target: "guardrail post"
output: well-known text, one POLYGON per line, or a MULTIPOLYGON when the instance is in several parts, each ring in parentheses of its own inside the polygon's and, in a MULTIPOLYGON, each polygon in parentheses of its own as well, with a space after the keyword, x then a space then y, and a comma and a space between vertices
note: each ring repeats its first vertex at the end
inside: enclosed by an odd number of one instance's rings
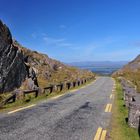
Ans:
POLYGON ((35 98, 39 97, 38 96, 38 90, 36 90, 35 93, 35 98))
POLYGON ((76 86, 76 82, 74 80, 73 85, 74 88, 76 86))
POLYGON ((80 86, 80 82, 79 79, 77 83, 78 85, 79 86, 80 86))
POLYGON ((66 83, 68 91, 70 89, 71 85, 71 83, 66 83))
POLYGON ((63 89, 63 84, 61 84, 60 87, 60 91, 64 90, 63 89))
POLYGON ((54 86, 52 85, 50 88, 50 93, 54 92, 53 91, 54 86))
POLYGON ((13 97, 13 102, 17 101, 16 100, 16 94, 14 94, 13 97))

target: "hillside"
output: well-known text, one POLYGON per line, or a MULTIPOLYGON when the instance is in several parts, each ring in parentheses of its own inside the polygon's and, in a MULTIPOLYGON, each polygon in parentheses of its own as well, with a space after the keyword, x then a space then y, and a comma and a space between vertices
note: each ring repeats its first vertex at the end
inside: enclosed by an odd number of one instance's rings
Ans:
POLYGON ((134 60, 130 62, 121 69, 114 73, 113 76, 116 77, 120 77, 120 76, 125 78, 130 81, 135 85, 136 85, 138 93, 139 91, 140 93, 140 55, 138 55, 134 60))
POLYGON ((34 89, 39 86, 40 87, 44 87, 50 84, 57 83, 85 78, 93 76, 93 72, 81 70, 73 67, 68 66, 56 60, 49 58, 46 54, 42 54, 36 51, 33 51, 26 48, 21 45, 15 40, 13 40, 10 31, 7 26, 0 21, 0 73, 0 93, 3 93, 11 91, 18 88, 23 89, 34 89))

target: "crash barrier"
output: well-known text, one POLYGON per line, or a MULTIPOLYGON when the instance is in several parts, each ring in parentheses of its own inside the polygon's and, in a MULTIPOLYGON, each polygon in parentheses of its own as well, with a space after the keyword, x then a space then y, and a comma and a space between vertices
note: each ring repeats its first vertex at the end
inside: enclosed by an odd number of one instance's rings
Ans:
POLYGON ((60 92, 65 89, 66 90, 70 90, 68 89, 75 88, 77 86, 79 86, 87 82, 88 81, 94 80, 95 78, 96 77, 92 77, 84 79, 71 82, 65 82, 63 83, 55 84, 45 87, 42 89, 38 87, 37 89, 29 90, 21 90, 17 89, 12 92, 12 95, 0 103, 0 107, 1 107, 7 104, 8 103, 15 102, 15 101, 20 99, 24 99, 26 95, 34 94, 35 99, 36 98, 40 95, 38 94, 45 94, 43 93, 51 94, 53 92, 60 92))
POLYGON ((25 90, 23 91, 24 95, 24 96, 31 93, 35 93, 35 97, 38 97, 38 92, 40 92, 36 89, 34 90, 25 90))

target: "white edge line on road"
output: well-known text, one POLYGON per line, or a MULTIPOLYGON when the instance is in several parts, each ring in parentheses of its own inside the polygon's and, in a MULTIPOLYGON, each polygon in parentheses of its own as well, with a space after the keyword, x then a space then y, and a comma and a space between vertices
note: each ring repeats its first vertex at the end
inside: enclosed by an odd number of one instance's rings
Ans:
POLYGON ((51 98, 50 97, 51 100, 60 98, 61 97, 65 95, 66 94, 61 94, 63 95, 58 95, 51 98))
POLYGON ((36 104, 33 104, 28 106, 20 108, 19 108, 15 110, 9 112, 6 114, 11 114, 22 110, 30 108, 36 106, 36 104))
POLYGON ((69 92, 74 92, 78 91, 78 89, 74 89, 69 92))

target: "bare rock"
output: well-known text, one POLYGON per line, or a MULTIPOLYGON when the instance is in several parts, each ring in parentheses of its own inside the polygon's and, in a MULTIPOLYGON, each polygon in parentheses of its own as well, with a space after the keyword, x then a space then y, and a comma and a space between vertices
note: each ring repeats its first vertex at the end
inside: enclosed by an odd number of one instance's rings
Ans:
POLYGON ((21 87, 20 86, 24 80, 27 74, 25 64, 24 66, 24 61, 22 52, 18 47, 13 45, 12 42, 12 36, 7 26, 0 21, 0 93, 1 93, 5 92, 10 91, 17 87, 21 87))

